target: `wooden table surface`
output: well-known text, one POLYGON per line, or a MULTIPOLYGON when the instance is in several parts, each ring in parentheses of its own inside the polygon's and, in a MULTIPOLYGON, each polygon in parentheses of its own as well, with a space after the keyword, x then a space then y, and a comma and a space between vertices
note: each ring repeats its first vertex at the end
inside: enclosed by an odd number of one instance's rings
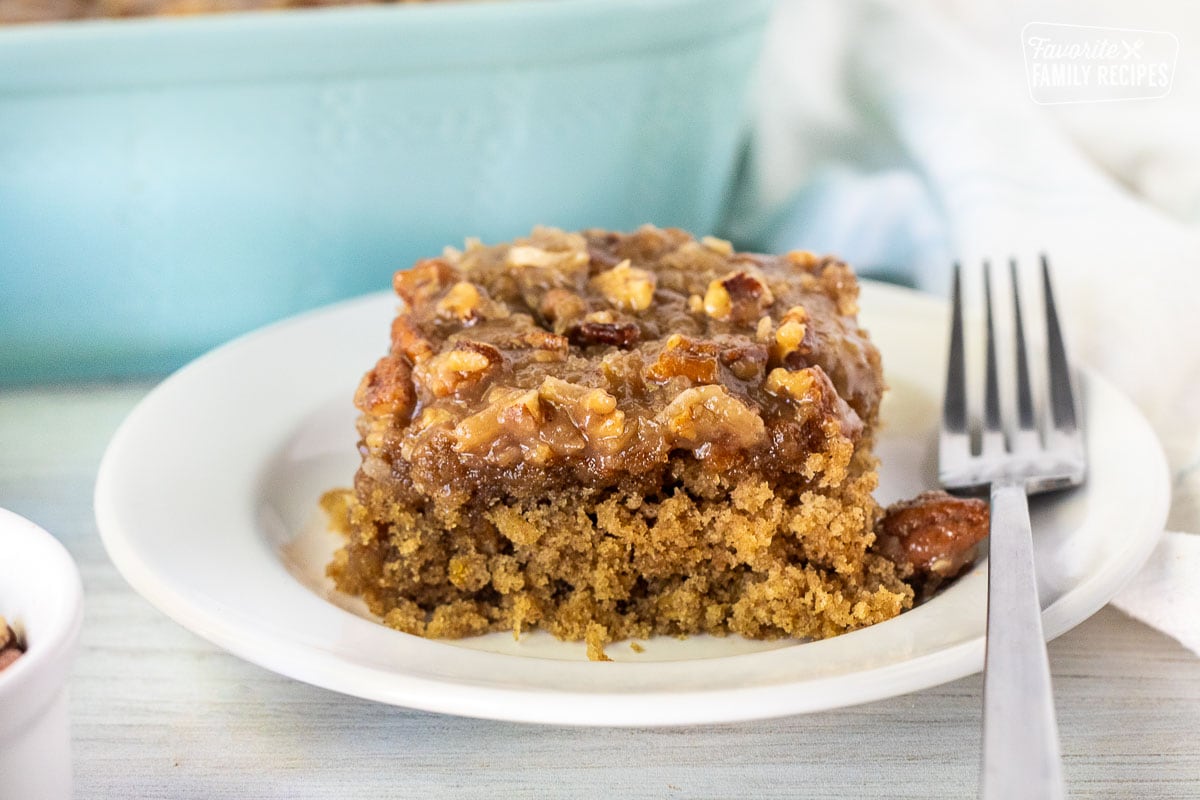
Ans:
MULTIPOLYGON (((0 390, 0 505, 30 518, 60 537, 80 565, 87 595, 81 649, 70 683, 77 798, 281 798, 602 797, 637 798, 748 797, 897 798, 974 797, 977 769, 981 680, 977 675, 915 694, 838 711, 755 723, 658 730, 569 729, 463 719, 388 707, 301 684, 241 661, 174 624, 129 588, 106 557, 93 520, 92 489, 100 454, 118 423, 150 386, 144 383, 0 390)), ((1072 798, 1200 798, 1200 660, 1172 640, 1108 607, 1050 645, 1068 784, 1072 798)))

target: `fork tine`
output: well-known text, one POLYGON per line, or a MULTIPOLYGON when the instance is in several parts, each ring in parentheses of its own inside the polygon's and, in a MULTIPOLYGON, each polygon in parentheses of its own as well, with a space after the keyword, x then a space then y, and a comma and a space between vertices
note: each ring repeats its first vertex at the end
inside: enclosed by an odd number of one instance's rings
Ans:
POLYGON ((1053 294, 1048 258, 1043 254, 1041 258, 1047 325, 1047 340, 1049 379, 1049 392, 1052 418, 1055 428, 1070 433, 1077 429, 1075 400, 1070 371, 1066 356, 1064 342, 1053 294))
POLYGON ((952 299, 953 303, 946 385, 943 409, 943 430, 947 432, 966 434, 968 430, 968 418, 966 396, 966 375, 962 310, 961 275, 960 264, 954 264, 952 299))
POLYGON ((1021 306, 1017 263, 1015 259, 1009 261, 1015 323, 1015 351, 1017 378, 1017 414, 1018 428, 1021 432, 1036 431, 1036 426, 1029 372, 1021 306))
POLYGON ((986 366, 982 448, 982 453, 989 454, 1004 450, 1004 440, 1003 425, 1000 402, 992 294, 991 287, 990 264, 987 260, 983 262, 983 272, 986 315, 986 366))

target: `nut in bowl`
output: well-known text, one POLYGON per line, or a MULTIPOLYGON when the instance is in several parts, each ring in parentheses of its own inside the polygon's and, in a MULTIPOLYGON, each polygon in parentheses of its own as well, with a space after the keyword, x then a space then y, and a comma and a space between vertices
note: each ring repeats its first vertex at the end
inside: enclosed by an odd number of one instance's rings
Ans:
POLYGON ((0 648, 0 791, 6 799, 69 800, 72 791, 70 746, 66 686, 82 621, 82 589, 79 573, 69 554, 53 536, 21 517, 0 508, 0 614, 3 618, 0 648))

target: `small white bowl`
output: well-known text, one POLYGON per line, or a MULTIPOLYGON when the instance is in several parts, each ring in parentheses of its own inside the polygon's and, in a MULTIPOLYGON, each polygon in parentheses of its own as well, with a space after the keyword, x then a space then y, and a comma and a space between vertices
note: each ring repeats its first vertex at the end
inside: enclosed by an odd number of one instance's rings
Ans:
POLYGON ((75 652, 83 617, 83 593, 79 571, 65 548, 50 534, 16 514, 0 509, 0 612, 23 640, 27 652, 0 673, 0 796, 25 800, 67 800, 72 795, 70 732, 67 710, 67 680, 75 652))

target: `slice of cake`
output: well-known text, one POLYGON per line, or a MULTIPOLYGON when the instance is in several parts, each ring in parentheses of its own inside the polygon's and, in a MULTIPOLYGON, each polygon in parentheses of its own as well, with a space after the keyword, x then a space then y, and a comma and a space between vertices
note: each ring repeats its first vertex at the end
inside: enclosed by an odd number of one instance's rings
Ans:
MULTIPOLYGON (((913 579, 932 561, 905 557, 904 538, 919 528, 920 504, 905 506, 909 526, 876 547, 875 459, 870 451, 884 385, 878 352, 856 320, 858 288, 852 269, 835 259, 796 251, 780 257, 736 253, 726 241, 647 226, 631 234, 538 228, 528 238, 492 247, 474 243, 396 273, 394 285, 403 303, 391 329, 391 349, 365 376, 356 394, 362 462, 352 491, 327 494, 325 505, 349 536, 328 570, 341 590, 361 596, 392 628, 434 638, 540 627, 563 639, 587 639, 593 658, 611 640, 704 632, 759 637, 825 637, 891 618, 914 603, 913 579)), ((959 551, 978 540, 974 534, 956 538, 959 551)))

